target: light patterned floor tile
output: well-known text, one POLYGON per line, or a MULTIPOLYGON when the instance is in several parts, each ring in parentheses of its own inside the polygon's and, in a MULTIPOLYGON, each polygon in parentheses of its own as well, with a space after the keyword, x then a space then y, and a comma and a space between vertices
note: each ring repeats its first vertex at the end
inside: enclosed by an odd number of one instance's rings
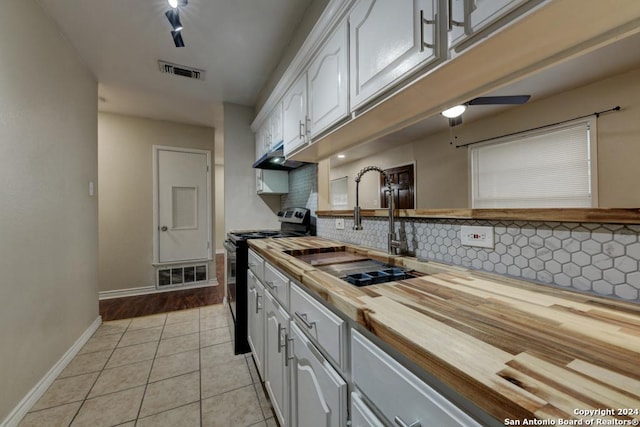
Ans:
POLYGON ((131 318, 126 318, 128 319, 122 319, 107 321, 103 322, 104 325, 114 325, 121 326, 127 328, 130 324, 132 320, 131 318))
POLYGON ((195 333, 194 334, 184 335, 172 338, 161 340, 158 348, 157 355, 159 357, 166 356, 199 348, 199 334, 195 333))
POLYGON ((246 363, 247 363, 252 380, 253 383, 257 383, 261 381, 254 361, 253 358, 246 358, 246 363))
POLYGON ((96 337, 108 335, 114 335, 118 334, 122 335, 126 331, 127 327, 122 325, 103 323, 96 331, 93 335, 93 337, 96 337))
POLYGON ((111 349, 105 351, 90 353, 76 355, 61 373, 58 377, 59 379, 88 373, 101 371, 104 367, 112 353, 111 349))
POLYGON ((226 327, 222 327, 224 328, 211 329, 200 332, 200 347, 207 347, 213 345, 231 341, 231 337, 229 329, 226 327))
POLYGON ((32 409, 34 411, 41 409, 49 408, 60 405, 78 401, 84 400, 99 374, 98 372, 88 374, 70 377, 62 379, 56 379, 49 388, 36 403, 32 409))
POLYGON ((201 367, 211 367, 217 365, 226 363, 235 360, 242 360, 246 357, 243 355, 235 355, 232 344, 230 343, 223 343, 204 348, 201 349, 201 367))
POLYGON ((185 310, 175 311, 168 314, 166 323, 167 325, 172 324, 198 320, 200 316, 200 312, 199 309, 191 309, 189 310, 185 310))
POLYGON ((203 331, 211 329, 223 328, 223 327, 228 329, 228 319, 227 315, 222 314, 213 315, 201 318, 200 327, 202 332, 203 331))
POLYGON ((162 334, 162 339, 166 339, 175 337, 199 332, 199 319, 189 321, 167 325, 166 325, 162 334))
POLYGON ((122 347, 149 342, 159 341, 161 333, 163 328, 161 325, 157 327, 149 328, 131 331, 127 331, 123 336, 121 340, 118 345, 118 347, 122 347))
POLYGON ((165 324, 167 318, 167 314, 155 314, 157 315, 146 316, 134 318, 129 326, 128 331, 131 331, 161 326, 165 324))
POLYGON ((134 388, 113 393, 86 400, 83 404, 71 427, 103 427, 112 426, 135 420, 144 394, 145 386, 134 388))
POLYGON ((223 366, 220 365, 202 369, 201 374, 201 384, 202 390, 201 394, 202 398, 211 397, 217 395, 252 384, 252 380, 249 373, 245 360, 235 360, 229 362, 223 366))
POLYGON ((108 335, 90 338, 87 342, 78 353, 81 354, 110 350, 114 349, 120 340, 121 336, 117 334, 115 335, 108 335))
POLYGON ((115 348, 106 366, 107 369, 148 360, 151 360, 155 357, 158 344, 155 341, 124 347, 115 348))
POLYGON ((17 427, 40 427, 44 426, 53 427, 68 427, 80 407, 83 402, 75 402, 72 403, 56 407, 35 412, 31 412, 26 415, 17 427))
POLYGON ((200 317, 203 318, 211 316, 220 315, 226 315, 229 310, 228 306, 221 304, 212 305, 200 307, 200 317))
POLYGON ((203 427, 210 427, 249 426, 264 420, 253 385, 235 390, 210 398, 202 400, 202 423, 203 427))
POLYGON ((147 389, 139 416, 143 418, 152 415, 182 406, 188 404, 196 402, 200 399, 200 372, 192 373, 172 378, 149 384, 147 389))
POLYGON ((144 418, 138 420, 137 427, 174 427, 178 426, 183 427, 200 427, 200 402, 194 403, 177 408, 144 418))
POLYGON ((191 351, 179 353, 172 355, 163 357, 159 357, 155 359, 149 382, 154 382, 168 378, 178 376, 199 370, 199 364, 200 356, 198 350, 191 350, 191 351))
POLYGON ((254 385, 262 411, 265 418, 272 417, 273 415, 273 408, 269 398, 264 389, 262 383, 256 383, 254 385))
POLYGON ((104 370, 98 378, 89 395, 90 398, 127 389, 146 384, 148 379, 150 370, 152 365, 152 360, 145 361, 104 370))

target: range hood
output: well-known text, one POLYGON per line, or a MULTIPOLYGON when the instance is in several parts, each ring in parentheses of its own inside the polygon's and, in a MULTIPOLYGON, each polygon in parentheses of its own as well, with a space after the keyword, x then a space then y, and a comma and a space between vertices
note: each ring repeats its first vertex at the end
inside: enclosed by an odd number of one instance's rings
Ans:
POLYGON ((280 170, 288 171, 300 167, 309 163, 285 159, 282 142, 271 151, 264 155, 253 164, 253 168, 259 169, 280 170))

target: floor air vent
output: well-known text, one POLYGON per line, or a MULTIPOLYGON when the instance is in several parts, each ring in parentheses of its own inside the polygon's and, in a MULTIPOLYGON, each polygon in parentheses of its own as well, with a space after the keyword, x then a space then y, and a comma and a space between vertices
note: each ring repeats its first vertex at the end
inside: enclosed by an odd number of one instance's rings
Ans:
POLYGON ((164 61, 158 60, 160 71, 164 73, 172 74, 198 80, 205 80, 205 72, 206 71, 186 66, 175 64, 164 61))
POLYGON ((175 266, 157 269, 157 287, 159 288, 171 286, 190 285, 208 281, 208 268, 207 264, 201 264, 197 265, 175 266))

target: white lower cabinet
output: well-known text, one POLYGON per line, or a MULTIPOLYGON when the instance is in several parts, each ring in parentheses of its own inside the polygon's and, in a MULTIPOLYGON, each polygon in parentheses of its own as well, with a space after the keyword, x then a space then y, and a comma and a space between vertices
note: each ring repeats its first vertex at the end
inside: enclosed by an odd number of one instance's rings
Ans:
POLYGON ((261 377, 264 378, 264 348, 265 326, 264 296, 265 290, 261 283, 251 271, 247 271, 248 301, 248 340, 256 365, 258 371, 261 377))
POLYGON ((480 427, 480 425, 459 408, 413 374, 357 331, 352 330, 351 347, 351 357, 352 379, 355 385, 379 411, 383 415, 391 422, 398 426, 410 426, 467 427, 480 427))
POLYGON ((290 372, 288 356, 289 330, 289 315, 269 293, 265 291, 264 302, 264 307, 266 319, 264 348, 265 352, 264 371, 265 386, 270 397, 273 408, 281 427, 290 427, 290 372))
POLYGON ((351 427, 384 427, 384 423, 376 417, 370 409, 365 404, 357 393, 353 392, 351 394, 351 427))
POLYGON ((347 384, 320 353, 313 343, 308 339, 296 324, 292 322, 291 329, 293 366, 291 386, 292 390, 292 412, 291 425, 299 427, 341 427, 347 425, 347 384))

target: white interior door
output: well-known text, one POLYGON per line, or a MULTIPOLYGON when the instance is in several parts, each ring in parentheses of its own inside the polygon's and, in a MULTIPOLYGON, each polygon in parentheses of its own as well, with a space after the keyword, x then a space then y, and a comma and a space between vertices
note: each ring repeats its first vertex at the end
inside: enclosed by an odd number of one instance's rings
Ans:
POLYGON ((186 150, 156 147, 156 193, 157 251, 157 262, 163 263, 210 259, 211 252, 210 245, 210 175, 209 171, 210 153, 199 150, 186 150))

